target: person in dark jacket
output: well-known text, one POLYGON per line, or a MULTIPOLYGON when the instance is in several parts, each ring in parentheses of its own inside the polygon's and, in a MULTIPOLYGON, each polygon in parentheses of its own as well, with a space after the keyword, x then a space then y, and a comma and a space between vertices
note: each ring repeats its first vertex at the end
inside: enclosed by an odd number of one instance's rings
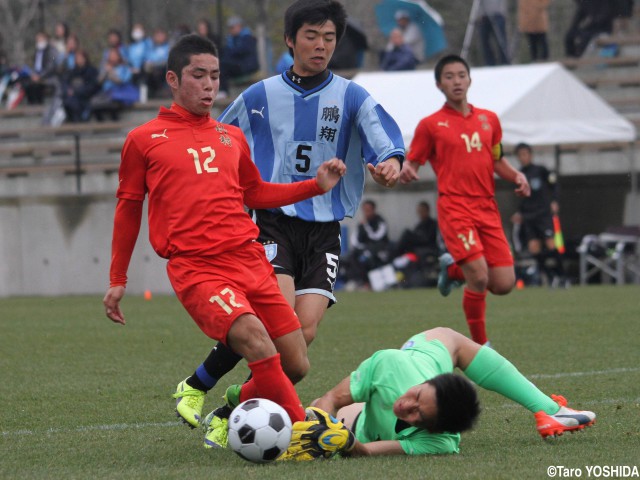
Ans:
POLYGON ((71 122, 83 122, 89 120, 91 111, 90 104, 91 97, 100 89, 98 78, 98 72, 97 68, 93 66, 85 50, 81 49, 76 51, 74 68, 66 73, 63 78, 63 86, 62 90, 63 104, 67 118, 71 122))
POLYGON ((57 69, 57 59, 58 53, 54 46, 50 44, 49 37, 46 33, 41 31, 36 34, 36 48, 34 56, 34 61, 29 76, 23 80, 23 85, 27 99, 29 104, 43 104, 45 94, 47 87, 55 86, 57 69))
POLYGON ((388 261, 390 244, 387 224, 383 217, 377 213, 377 204, 372 200, 364 200, 361 205, 362 219, 357 228, 352 234, 350 239, 352 250, 346 261, 346 276, 348 281, 353 282, 355 286, 368 288, 368 272, 383 265, 388 261))
POLYGON ((390 34, 389 41, 392 48, 383 52, 380 65, 382 70, 389 71, 415 70, 418 61, 414 55, 413 51, 405 42, 403 36, 402 31, 398 29, 393 29, 390 34))
POLYGON ((520 238, 526 245, 527 250, 536 261, 538 271, 545 273, 550 287, 566 285, 566 279, 561 255, 556 248, 554 236, 553 216, 559 213, 557 175, 543 166, 534 164, 532 146, 521 142, 515 149, 515 153, 521 165, 521 171, 526 176, 531 188, 531 196, 522 199, 517 213, 512 216, 512 221, 520 230, 520 238))
POLYGON ((220 89, 218 97, 228 95, 229 91, 229 84, 231 79, 251 74, 259 70, 258 54, 257 49, 257 40, 249 28, 244 25, 244 21, 239 16, 233 16, 227 21, 228 33, 224 47, 221 54, 220 65, 221 74, 220 79, 220 89))

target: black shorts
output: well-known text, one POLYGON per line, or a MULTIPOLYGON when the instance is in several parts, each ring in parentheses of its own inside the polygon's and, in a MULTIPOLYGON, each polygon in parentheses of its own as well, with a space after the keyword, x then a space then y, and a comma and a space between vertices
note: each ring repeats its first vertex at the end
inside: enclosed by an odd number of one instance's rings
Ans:
POLYGON ((333 292, 338 271, 339 257, 341 251, 339 222, 310 222, 278 213, 262 210, 255 210, 256 223, 260 230, 259 241, 264 245, 268 260, 273 266, 276 274, 284 274, 292 276, 294 280, 296 295, 311 293, 323 295, 330 299, 330 305, 336 301, 333 292))
POLYGON ((534 239, 547 240, 545 239, 554 238, 553 219, 551 214, 541 214, 527 220, 523 221, 522 229, 523 241, 526 243, 534 239))

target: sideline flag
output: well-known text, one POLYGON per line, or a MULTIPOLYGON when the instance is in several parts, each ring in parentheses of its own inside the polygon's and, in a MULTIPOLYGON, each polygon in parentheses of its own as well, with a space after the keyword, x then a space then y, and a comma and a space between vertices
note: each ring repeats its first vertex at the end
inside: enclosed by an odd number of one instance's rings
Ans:
POLYGON ((553 215, 554 239, 555 244, 557 249, 560 254, 565 254, 565 247, 564 243, 563 234, 561 228, 560 220, 558 215, 553 215))

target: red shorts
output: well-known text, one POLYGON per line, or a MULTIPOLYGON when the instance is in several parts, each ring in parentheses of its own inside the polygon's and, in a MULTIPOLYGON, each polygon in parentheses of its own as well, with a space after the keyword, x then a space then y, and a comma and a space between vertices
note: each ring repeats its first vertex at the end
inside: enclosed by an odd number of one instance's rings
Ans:
POLYGON ((459 265, 483 256, 486 260, 489 267, 513 266, 513 259, 510 246, 505 236, 497 204, 493 198, 476 198, 452 196, 440 196, 438 200, 438 223, 444 241, 449 252, 459 265))
POLYGON ((178 298, 202 331, 211 338, 226 343, 227 335, 232 324, 241 314, 253 314, 260 319, 272 339, 280 337, 302 327, 297 316, 281 293, 272 266, 267 260, 263 246, 256 241, 232 251, 212 257, 172 257, 166 266, 169 278, 178 298))

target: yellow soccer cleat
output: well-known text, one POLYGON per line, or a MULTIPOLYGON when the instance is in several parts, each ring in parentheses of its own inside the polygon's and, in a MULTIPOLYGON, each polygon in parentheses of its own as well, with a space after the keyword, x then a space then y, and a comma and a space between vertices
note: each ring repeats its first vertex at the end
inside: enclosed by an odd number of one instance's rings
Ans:
POLYGON ((177 415, 181 420, 192 428, 196 428, 201 426, 202 411, 206 392, 196 389, 188 385, 185 379, 177 385, 176 393, 172 395, 176 400, 176 411, 177 415))
POLYGON ((203 421, 203 426, 206 430, 204 440, 204 448, 226 448, 228 444, 228 407, 224 406, 217 409, 208 414, 203 421), (220 411, 226 408, 224 412, 220 411))

